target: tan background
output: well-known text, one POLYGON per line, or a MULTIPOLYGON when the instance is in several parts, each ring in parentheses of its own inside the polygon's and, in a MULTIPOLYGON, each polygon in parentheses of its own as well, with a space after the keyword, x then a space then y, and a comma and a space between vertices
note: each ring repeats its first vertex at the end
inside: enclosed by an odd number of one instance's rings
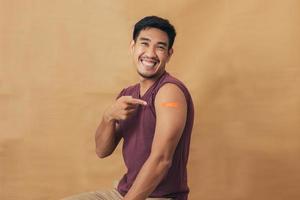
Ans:
POLYGON ((40 1, 34 0, 0 0, 0 182, 0 199, 7 200, 22 199, 26 200, 57 199, 74 193, 111 187, 113 180, 118 179, 124 172, 120 149, 112 157, 102 160, 98 159, 94 152, 94 133, 99 122, 104 108, 109 105, 122 88, 137 81, 137 77, 132 62, 129 51, 132 27, 137 20, 146 15, 156 14, 168 18, 176 26, 178 35, 175 45, 175 54, 167 68, 169 72, 184 81, 192 93, 196 109, 196 118, 191 147, 191 155, 189 165, 189 181, 191 189, 190 200, 293 200, 300 199, 300 89, 300 0, 245 0, 169 1, 65 0, 40 1))

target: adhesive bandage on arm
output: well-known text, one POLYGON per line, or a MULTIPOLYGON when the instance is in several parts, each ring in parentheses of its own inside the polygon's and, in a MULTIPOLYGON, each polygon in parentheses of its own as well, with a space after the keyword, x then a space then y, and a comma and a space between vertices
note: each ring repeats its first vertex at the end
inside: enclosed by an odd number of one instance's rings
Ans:
POLYGON ((167 107, 178 107, 179 103, 178 105, 178 102, 165 102, 161 103, 162 106, 167 107))

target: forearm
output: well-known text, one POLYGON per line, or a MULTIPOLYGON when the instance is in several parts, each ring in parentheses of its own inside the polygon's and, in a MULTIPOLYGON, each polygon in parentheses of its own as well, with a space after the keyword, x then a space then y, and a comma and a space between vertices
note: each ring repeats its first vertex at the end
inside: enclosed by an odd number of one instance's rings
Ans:
POLYGON ((115 148, 117 144, 116 143, 116 138, 115 134, 116 130, 116 124, 115 120, 107 118, 104 113, 104 115, 100 124, 97 129, 95 136, 96 150, 97 155, 102 158, 112 153, 112 152, 115 148))
POLYGON ((150 156, 143 166, 138 174, 138 175, 132 186, 126 195, 123 200, 145 200, 155 189, 164 177, 168 171, 169 168, 171 164, 171 161, 166 160, 160 157, 154 156, 150 156))

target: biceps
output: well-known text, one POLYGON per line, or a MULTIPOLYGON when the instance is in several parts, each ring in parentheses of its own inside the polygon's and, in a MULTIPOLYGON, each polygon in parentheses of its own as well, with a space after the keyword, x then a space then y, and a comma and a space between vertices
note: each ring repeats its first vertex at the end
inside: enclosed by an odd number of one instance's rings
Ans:
POLYGON ((186 104, 181 104, 184 105, 180 108, 163 108, 158 112, 157 117, 156 125, 155 134, 152 146, 152 153, 162 154, 169 159, 171 159, 179 141, 181 137, 185 126, 186 120, 186 104))

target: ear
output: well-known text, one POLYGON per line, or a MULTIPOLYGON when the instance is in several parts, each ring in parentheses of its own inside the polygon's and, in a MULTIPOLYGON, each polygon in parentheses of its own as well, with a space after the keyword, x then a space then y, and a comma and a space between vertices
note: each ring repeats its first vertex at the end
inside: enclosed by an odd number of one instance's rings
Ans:
POLYGON ((168 50, 168 56, 167 61, 168 63, 170 59, 173 54, 174 51, 172 47, 171 49, 168 50))
POLYGON ((135 44, 135 41, 133 39, 130 44, 130 49, 131 53, 133 53, 135 44))

